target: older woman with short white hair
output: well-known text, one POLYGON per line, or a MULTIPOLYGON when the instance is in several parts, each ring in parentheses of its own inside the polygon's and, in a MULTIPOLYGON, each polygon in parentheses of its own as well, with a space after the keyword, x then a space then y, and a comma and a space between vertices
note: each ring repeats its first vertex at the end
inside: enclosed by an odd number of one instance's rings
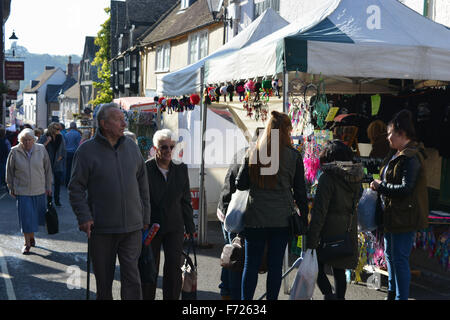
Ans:
POLYGON ((39 225, 45 225, 46 195, 51 196, 52 179, 53 179, 50 160, 47 152, 44 146, 36 143, 36 138, 33 129, 25 129, 18 135, 19 144, 12 148, 7 160, 6 180, 11 196, 17 199, 19 222, 21 229, 24 234, 25 242, 22 252, 24 254, 30 254, 30 248, 35 246, 35 242, 34 233, 38 231, 39 225))
MULTIPOLYGON (((189 182, 188 169, 184 163, 176 164, 172 161, 172 152, 176 145, 175 135, 169 129, 156 131, 153 137, 153 142, 156 149, 156 154, 154 158, 147 161, 146 163, 150 193, 151 211, 151 222, 160 224, 160 228, 152 242, 152 249, 158 271, 159 268, 161 244, 164 250, 163 298, 163 300, 178 300, 181 291, 182 279, 180 264, 183 248, 184 232, 193 238, 195 230, 189 182)), ((156 283, 151 284, 143 284, 143 296, 146 301, 155 299, 156 283)))

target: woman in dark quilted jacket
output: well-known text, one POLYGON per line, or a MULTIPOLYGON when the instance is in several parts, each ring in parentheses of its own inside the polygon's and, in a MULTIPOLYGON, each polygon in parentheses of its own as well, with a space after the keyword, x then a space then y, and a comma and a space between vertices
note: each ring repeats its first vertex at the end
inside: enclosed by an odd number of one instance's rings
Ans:
POLYGON ((415 141, 415 130, 411 113, 407 110, 402 110, 388 123, 388 140, 393 151, 388 156, 384 165, 381 170, 381 180, 374 180, 371 184, 371 188, 377 191, 381 197, 381 206, 383 210, 383 222, 385 234, 385 256, 389 275, 388 300, 407 300, 409 296, 410 274, 409 259, 416 231, 427 228, 428 224, 428 199, 425 166, 424 165, 425 154, 423 144, 415 141))
POLYGON ((338 257, 331 259, 324 257, 318 250, 318 273, 317 284, 323 295, 325 300, 345 300, 345 296, 347 287, 345 269, 356 269, 359 255, 358 249, 357 218, 356 207, 362 191, 362 180, 364 173, 361 163, 353 163, 354 155, 351 149, 346 144, 339 140, 328 141, 320 155, 321 168, 324 173, 320 176, 312 210, 309 230, 306 236, 306 248, 311 249, 317 249, 323 238, 343 235, 348 232, 353 254, 348 256, 338 257), (334 279, 335 294, 332 287, 325 273, 325 265, 332 267, 334 279))

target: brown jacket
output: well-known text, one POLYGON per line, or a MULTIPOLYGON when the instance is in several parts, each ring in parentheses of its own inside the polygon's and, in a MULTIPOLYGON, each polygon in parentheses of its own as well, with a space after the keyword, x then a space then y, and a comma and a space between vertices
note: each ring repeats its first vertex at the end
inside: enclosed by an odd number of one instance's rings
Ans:
MULTIPOLYGON (((405 232, 417 231, 428 227, 428 217, 429 213, 426 174, 426 169, 424 165, 425 154, 423 145, 416 142, 412 142, 394 159, 389 161, 381 170, 381 174, 387 165, 386 180, 381 183, 378 192, 384 197, 385 207, 383 215, 383 223, 386 232, 392 232, 396 233, 405 232)), ((391 157, 386 158, 391 160, 391 157)))
POLYGON ((15 195, 32 196, 45 194, 46 190, 51 190, 53 177, 50 160, 47 152, 44 146, 36 143, 33 147, 31 159, 29 158, 21 144, 19 144, 11 149, 7 162, 6 179, 8 187, 15 195))

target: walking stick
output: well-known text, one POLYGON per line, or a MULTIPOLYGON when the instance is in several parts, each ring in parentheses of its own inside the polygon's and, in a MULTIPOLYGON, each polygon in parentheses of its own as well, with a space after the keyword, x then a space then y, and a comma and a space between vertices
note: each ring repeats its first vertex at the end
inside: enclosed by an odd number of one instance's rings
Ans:
MULTIPOLYGON (((91 244, 90 237, 88 237, 87 250, 87 279, 86 296, 86 300, 90 300, 90 267, 91 263, 90 254, 91 244)), ((93 227, 91 224, 91 232, 92 234, 93 227)))

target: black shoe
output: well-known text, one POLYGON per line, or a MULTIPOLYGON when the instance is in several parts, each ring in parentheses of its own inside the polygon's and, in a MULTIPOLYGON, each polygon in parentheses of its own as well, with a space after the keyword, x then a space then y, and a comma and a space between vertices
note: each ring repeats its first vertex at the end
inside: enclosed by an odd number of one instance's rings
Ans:
POLYGON ((61 207, 62 206, 60 202, 58 201, 57 203, 55 200, 55 206, 57 207, 61 207))
POLYGON ((30 248, 32 247, 24 245, 23 249, 22 250, 22 254, 25 255, 29 255, 30 253, 30 248))
POLYGON ((325 294, 324 296, 324 300, 337 300, 337 298, 335 294, 333 293, 329 294, 325 294))
POLYGON ((396 296, 396 292, 394 291, 388 291, 387 298, 386 296, 385 300, 395 300, 396 296))

